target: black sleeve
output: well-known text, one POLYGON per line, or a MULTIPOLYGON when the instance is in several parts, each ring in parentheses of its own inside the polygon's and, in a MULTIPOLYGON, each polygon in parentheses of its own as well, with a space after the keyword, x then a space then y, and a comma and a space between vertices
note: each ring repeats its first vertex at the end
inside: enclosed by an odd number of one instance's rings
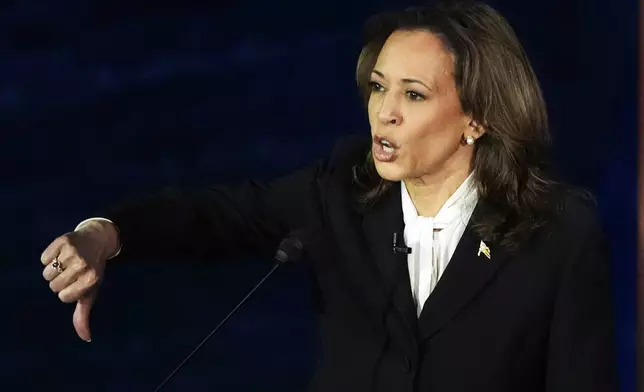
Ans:
POLYGON ((102 211, 98 215, 112 220, 118 228, 122 250, 118 258, 167 258, 184 257, 196 259, 253 255, 272 258, 280 241, 291 231, 312 224, 320 215, 320 189, 325 173, 356 152, 355 146, 360 145, 355 136, 341 139, 328 158, 280 178, 264 182, 247 180, 231 185, 218 185, 205 189, 168 189, 130 199, 102 211))
POLYGON ((619 384, 617 360, 611 263, 607 241, 602 232, 598 216, 594 211, 585 210, 581 225, 576 224, 581 234, 574 237, 582 239, 570 244, 576 248, 571 259, 562 276, 552 318, 548 352, 547 381, 546 392, 619 392, 619 384))

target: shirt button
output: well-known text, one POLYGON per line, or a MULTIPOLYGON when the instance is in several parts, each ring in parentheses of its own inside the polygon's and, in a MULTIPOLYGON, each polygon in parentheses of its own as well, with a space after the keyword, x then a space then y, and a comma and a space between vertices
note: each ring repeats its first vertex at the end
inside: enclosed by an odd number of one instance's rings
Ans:
POLYGON ((407 357, 405 357, 403 361, 403 364, 402 369, 404 373, 408 373, 411 369, 411 362, 409 358, 407 357))

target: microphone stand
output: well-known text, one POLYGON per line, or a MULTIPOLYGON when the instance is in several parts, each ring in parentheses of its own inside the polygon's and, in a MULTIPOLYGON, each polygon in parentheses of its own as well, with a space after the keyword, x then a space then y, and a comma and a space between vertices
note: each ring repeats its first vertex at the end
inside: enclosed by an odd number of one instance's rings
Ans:
POLYGON ((274 258, 277 262, 271 269, 240 302, 196 347, 158 386, 154 392, 158 392, 199 349, 232 317, 261 285, 283 264, 290 261, 295 261, 301 258, 304 250, 304 246, 300 237, 301 235, 296 232, 282 240, 274 258))

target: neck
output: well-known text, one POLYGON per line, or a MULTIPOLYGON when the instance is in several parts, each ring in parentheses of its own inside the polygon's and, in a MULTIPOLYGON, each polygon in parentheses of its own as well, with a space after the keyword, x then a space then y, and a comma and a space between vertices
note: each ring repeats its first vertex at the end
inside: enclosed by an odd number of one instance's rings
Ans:
POLYGON ((405 186, 416 209, 419 216, 431 217, 435 216, 448 199, 452 196, 459 187, 467 178, 470 173, 468 169, 463 169, 427 175, 420 178, 410 179, 404 180, 405 186))

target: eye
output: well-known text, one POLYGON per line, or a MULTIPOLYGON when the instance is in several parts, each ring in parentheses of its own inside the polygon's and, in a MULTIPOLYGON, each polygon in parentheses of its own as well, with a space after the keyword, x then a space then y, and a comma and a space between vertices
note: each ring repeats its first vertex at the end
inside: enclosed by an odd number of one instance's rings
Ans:
POLYGON ((421 94, 414 91, 407 91, 406 93, 409 99, 413 101, 420 101, 425 100, 425 96, 421 94))
POLYGON ((378 83, 374 81, 372 81, 368 83, 372 92, 382 92, 384 91, 384 87, 378 83))

